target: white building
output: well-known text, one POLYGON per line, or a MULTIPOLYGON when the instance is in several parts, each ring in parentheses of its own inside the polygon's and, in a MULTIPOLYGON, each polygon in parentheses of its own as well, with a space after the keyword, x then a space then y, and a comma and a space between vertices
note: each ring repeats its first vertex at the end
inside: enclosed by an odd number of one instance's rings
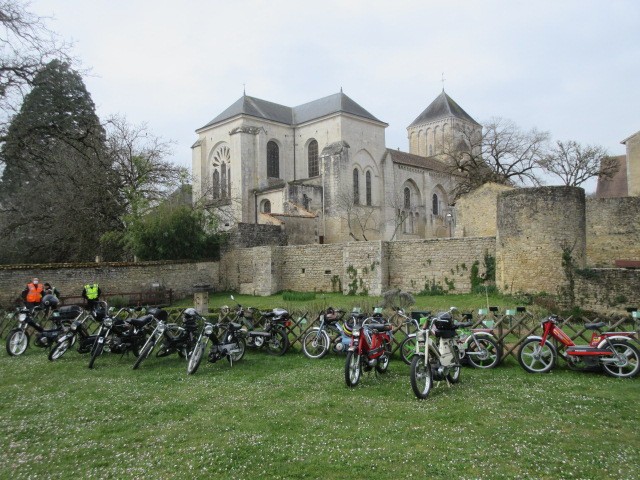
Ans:
POLYGON ((295 107, 289 107, 244 95, 211 121, 196 131, 198 138, 192 148, 194 184, 194 201, 203 201, 226 213, 228 227, 235 222, 254 223, 287 222, 287 217, 315 217, 315 237, 309 241, 336 242, 357 239, 425 238, 449 236, 454 229, 454 218, 449 207, 456 180, 456 173, 442 158, 443 149, 459 125, 476 129, 482 128, 443 91, 408 127, 410 153, 385 148, 385 128, 389 125, 374 116, 342 92, 295 107))

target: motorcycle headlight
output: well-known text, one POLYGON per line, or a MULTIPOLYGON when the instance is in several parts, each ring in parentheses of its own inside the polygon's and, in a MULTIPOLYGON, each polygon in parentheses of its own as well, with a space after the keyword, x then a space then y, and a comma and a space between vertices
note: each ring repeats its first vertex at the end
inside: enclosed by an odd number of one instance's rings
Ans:
POLYGON ((27 315, 26 313, 19 313, 18 317, 18 321, 22 322, 26 321, 27 315))
POLYGON ((107 328, 111 328, 113 325, 113 320, 110 318, 105 318, 103 321, 103 326, 105 326, 107 328))
POLYGON ((74 322, 70 327, 71 331, 76 332, 78 328, 78 324, 74 322))
POLYGON ((213 326, 211 325, 206 325, 204 329, 204 334, 207 335, 211 335, 213 332, 213 326))

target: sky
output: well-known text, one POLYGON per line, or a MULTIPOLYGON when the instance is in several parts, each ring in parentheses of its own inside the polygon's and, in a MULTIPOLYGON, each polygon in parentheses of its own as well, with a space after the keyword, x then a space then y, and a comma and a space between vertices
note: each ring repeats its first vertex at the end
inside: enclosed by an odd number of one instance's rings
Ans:
MULTIPOLYGON (((620 142, 640 129, 640 1, 498 0, 469 1, 287 0, 32 0, 28 9, 38 15, 48 17, 47 25, 63 39, 74 43, 72 53, 86 72, 85 82, 101 118, 120 113, 133 123, 146 122, 153 134, 175 142, 172 160, 190 168, 191 146, 198 137, 194 133, 243 95, 243 87, 248 95, 292 107, 342 91, 389 126, 386 131, 386 147, 408 151, 407 126, 444 90, 480 124, 494 116, 512 120, 524 130, 535 128, 549 132, 554 140, 575 140, 581 143, 604 146, 612 156, 626 153, 620 142)), ((593 181, 586 190, 596 188, 593 181)))

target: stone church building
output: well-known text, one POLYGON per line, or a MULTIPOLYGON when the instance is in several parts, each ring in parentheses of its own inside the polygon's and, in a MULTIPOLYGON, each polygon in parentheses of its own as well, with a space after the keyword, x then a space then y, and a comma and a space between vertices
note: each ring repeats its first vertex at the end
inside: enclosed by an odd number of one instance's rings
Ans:
POLYGON ((455 229, 455 213, 451 207, 453 189, 458 177, 442 155, 446 145, 453 145, 459 127, 480 131, 482 127, 443 91, 408 127, 409 153, 387 148, 385 142, 385 130, 388 125, 341 92, 293 108, 245 95, 197 131, 198 139, 191 148, 194 182, 194 200, 215 208, 225 227, 232 228, 237 223, 280 224, 298 240, 290 243, 329 243, 356 240, 414 239, 451 236, 455 229))

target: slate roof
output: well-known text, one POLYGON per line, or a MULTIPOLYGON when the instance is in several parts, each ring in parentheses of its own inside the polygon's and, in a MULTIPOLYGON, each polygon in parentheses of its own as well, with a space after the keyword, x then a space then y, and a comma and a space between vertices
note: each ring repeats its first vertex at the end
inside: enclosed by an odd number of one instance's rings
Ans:
POLYGON ((450 97, 443 91, 411 124, 409 127, 443 119, 444 118, 454 117, 471 122, 477 125, 481 125, 468 114, 450 97))
POLYGON ((596 198, 615 198, 628 196, 627 167, 627 160, 626 155, 622 155, 615 157, 617 159, 619 166, 617 173, 611 179, 598 178, 596 193, 596 198))
POLYGON ((456 172, 452 172, 452 167, 434 157, 426 157, 412 154, 392 149, 387 149, 387 153, 390 157, 393 163, 397 163, 431 170, 450 174, 454 174, 456 172))
POLYGON ((296 107, 289 107, 257 98, 244 95, 203 127, 208 127, 242 114, 293 126, 336 113, 347 113, 383 124, 388 125, 378 119, 345 94, 342 92, 318 99, 296 107))

